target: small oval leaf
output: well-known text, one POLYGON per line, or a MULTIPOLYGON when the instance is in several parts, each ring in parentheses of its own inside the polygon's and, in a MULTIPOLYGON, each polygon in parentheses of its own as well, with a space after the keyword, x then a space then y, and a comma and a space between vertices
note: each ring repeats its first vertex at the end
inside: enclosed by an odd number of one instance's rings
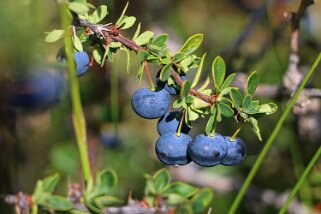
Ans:
POLYGON ((253 95, 259 83, 259 79, 258 75, 256 71, 255 71, 253 72, 252 72, 248 78, 247 82, 246 87, 247 94, 253 95))
POLYGON ((192 36, 185 42, 185 43, 180 50, 180 52, 185 53, 183 54, 188 55, 192 53, 196 50, 198 49, 201 44, 203 40, 203 34, 196 34, 192 36))
POLYGON ((215 88, 218 89, 220 88, 224 80, 225 76, 226 68, 224 60, 219 56, 217 56, 214 60, 212 64, 212 72, 215 88))
POLYGON ((191 88, 191 84, 189 80, 188 80, 184 81, 184 82, 181 89, 180 96, 181 98, 186 96, 189 92, 191 88))
POLYGON ((45 39, 45 42, 50 43, 56 42, 57 41, 63 38, 64 36, 64 30, 54 30, 50 32, 49 32, 45 39))
POLYGON ((160 75, 160 80, 164 82, 167 81, 170 76, 171 76, 172 69, 171 65, 172 66, 171 64, 169 64, 165 65, 161 70, 160 75))
POLYGON ((204 60, 206 56, 206 52, 205 54, 203 54, 202 58, 197 71, 194 77, 193 82, 191 87, 193 88, 198 84, 201 74, 203 66, 204 60))

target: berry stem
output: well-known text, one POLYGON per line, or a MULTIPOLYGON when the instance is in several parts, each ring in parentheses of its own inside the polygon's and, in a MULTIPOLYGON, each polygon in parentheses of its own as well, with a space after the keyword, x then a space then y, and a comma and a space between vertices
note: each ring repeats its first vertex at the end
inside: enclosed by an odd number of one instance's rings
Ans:
POLYGON ((230 139, 230 142, 234 141, 234 140, 239 132, 240 132, 244 124, 243 122, 242 122, 239 127, 235 132, 230 139))
POLYGON ((151 91, 155 91, 156 90, 152 79, 150 74, 148 66, 147 61, 144 61, 144 65, 146 72, 146 73, 148 77, 149 82, 151 87, 151 91))
POLYGON ((182 115, 182 117, 181 117, 178 129, 176 135, 179 137, 181 133, 182 126, 184 122, 186 111, 184 108, 182 115))
MULTIPOLYGON (((211 131, 210 136, 213 137, 215 136, 215 134, 218 124, 218 112, 216 112, 216 116, 215 117, 213 130, 211 131)), ((218 107, 217 110, 218 111, 219 111, 218 107)))

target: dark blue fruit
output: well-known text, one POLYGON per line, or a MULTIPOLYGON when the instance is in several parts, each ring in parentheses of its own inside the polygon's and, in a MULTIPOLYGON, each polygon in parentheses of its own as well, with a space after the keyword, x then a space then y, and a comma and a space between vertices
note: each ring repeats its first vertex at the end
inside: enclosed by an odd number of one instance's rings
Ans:
POLYGON ((55 72, 51 72, 44 70, 40 70, 38 74, 24 76, 15 82, 12 95, 12 105, 17 108, 28 111, 37 111, 46 110, 50 107, 58 103, 60 99, 64 86, 65 81, 61 73, 55 72))
MULTIPOLYGON (((160 80, 160 72, 158 72, 156 77, 156 81, 157 87, 162 88, 163 88, 171 95, 178 95, 180 92, 180 90, 179 90, 172 85, 169 86, 167 82, 164 82, 160 80)), ((181 75, 182 80, 184 81, 188 78, 187 77, 183 72, 181 75)))
POLYGON ((180 136, 177 136, 176 133, 166 133, 168 134, 161 135, 158 139, 156 143, 155 148, 156 154, 160 161, 165 164, 168 165, 184 165, 190 162, 190 160, 187 153, 187 149, 188 145, 192 140, 192 139, 189 135, 181 133, 180 136))
POLYGON ((208 136, 207 136, 203 134, 196 136, 194 140, 189 144, 188 149, 188 153, 191 159, 197 164, 201 166, 207 167, 214 166, 220 164, 222 160, 223 160, 227 153, 227 144, 223 136, 217 133, 216 132, 214 137, 208 136))
POLYGON ((168 111, 170 104, 170 97, 167 91, 163 90, 157 89, 154 91, 152 91, 148 88, 141 88, 134 93, 131 100, 132 107, 135 112, 136 113, 140 116, 146 119, 154 119, 158 118, 162 116, 168 111))
POLYGON ((243 141, 239 138, 235 138, 234 141, 230 141, 230 137, 226 135, 225 139, 227 143, 228 149, 227 154, 223 159, 221 164, 224 165, 229 166, 239 164, 244 158, 246 154, 246 147, 243 141))
POLYGON ((118 144, 120 144, 120 140, 115 133, 107 131, 104 131, 102 134, 101 132, 100 139, 103 145, 109 148, 115 148, 121 145, 118 144))
POLYGON ((83 52, 76 52, 73 54, 76 65, 76 70, 78 78, 79 77, 86 73, 87 69, 88 71, 90 60, 88 54, 86 52, 82 51, 83 52))
MULTIPOLYGON (((179 126, 181 118, 183 113, 179 111, 172 111, 174 112, 169 112, 167 113, 159 119, 157 126, 157 130, 159 134, 160 135, 161 135, 172 132, 176 132, 179 126)), ((181 131, 181 133, 189 134, 187 133, 191 130, 190 129, 186 124, 184 120, 181 131)))

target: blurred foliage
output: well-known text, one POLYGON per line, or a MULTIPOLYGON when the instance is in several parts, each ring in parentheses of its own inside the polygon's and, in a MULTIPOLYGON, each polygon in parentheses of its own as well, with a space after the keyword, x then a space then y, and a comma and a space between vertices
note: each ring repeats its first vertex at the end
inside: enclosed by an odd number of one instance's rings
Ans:
MULTIPOLYGON (((0 88, 0 176, 0 194, 18 192, 18 190, 31 193, 37 179, 57 171, 62 174, 62 180, 78 181, 80 176, 79 165, 72 126, 69 94, 66 86, 58 104, 48 109, 37 112, 18 111, 12 108, 10 100, 13 84, 17 79, 27 73, 39 72, 39 67, 50 67, 56 63, 56 52, 63 44, 50 45, 44 43, 45 32, 55 28, 61 28, 56 1, 26 0, 0 1, 0 88)), ((127 14, 136 16, 141 23, 143 30, 152 30, 157 34, 168 33, 170 49, 177 50, 187 38, 196 33, 204 33, 204 43, 198 51, 199 55, 207 50, 207 59, 213 59, 219 53, 227 62, 227 72, 250 72, 256 69, 262 82, 280 85, 288 62, 290 34, 289 24, 284 24, 283 12, 297 9, 299 1, 274 0, 267 2, 263 1, 245 0, 230 1, 182 0, 177 1, 137 0, 130 2, 127 14), (252 27, 242 43, 234 44, 246 28, 255 13, 257 16, 252 27)), ((116 58, 117 66, 111 66, 108 62, 106 68, 95 64, 89 73, 80 78, 82 101, 85 112, 91 160, 94 168, 111 168, 118 173, 120 188, 116 190, 124 199, 130 189, 133 193, 133 197, 141 198, 144 192, 144 173, 155 171, 162 167, 154 153, 154 144, 157 138, 156 121, 147 121, 136 116, 130 105, 130 96, 137 87, 135 73, 139 61, 133 60, 133 71, 128 75, 123 61, 126 53, 120 53, 116 58), (107 131, 121 140, 118 147, 108 147, 102 144, 101 135, 107 131)), ((296 173, 305 166, 319 145, 321 139, 320 135, 307 136, 299 133, 296 116, 290 116, 282 129, 260 172, 253 182, 254 187, 260 191, 271 189, 278 193, 282 193, 293 186, 296 181, 296 173)), ((273 101, 279 105, 280 111, 260 122, 263 143, 259 143, 247 126, 239 134, 248 147, 247 157, 240 165, 233 167, 218 167, 202 169, 210 174, 232 177, 240 183, 247 174, 280 115, 288 99, 269 100, 261 96, 262 103, 273 101)), ((320 1, 315 1, 302 22, 299 53, 301 65, 309 66, 321 46, 320 1)), ((316 166, 311 174, 310 184, 305 185, 300 197, 309 207, 321 203, 320 185, 320 167, 316 166)), ((243 204, 240 213, 273 213, 277 208, 258 200, 250 192, 243 204)), ((215 193, 212 209, 217 213, 225 213, 235 196, 235 192, 215 193)), ((101 0, 92 0, 93 5, 107 4, 113 20, 103 20, 107 23, 115 21, 127 1, 101 0)), ((228 119, 218 126, 218 132, 230 136, 236 128, 233 119, 228 119)), ((321 88, 321 75, 315 75, 309 87, 321 88)), ((210 71, 210 60, 207 61, 203 66, 210 71)), ((311 132, 320 133, 320 127, 316 126, 311 132)), ((156 75, 159 69, 151 67, 151 72, 156 75)), ((147 79, 143 79, 141 86, 148 86, 147 79)), ((198 124, 193 124, 194 129, 192 133, 197 133, 198 124)), ((320 112, 311 116, 320 118, 320 112)), ((60 191, 65 191, 65 187, 60 187, 60 191)))

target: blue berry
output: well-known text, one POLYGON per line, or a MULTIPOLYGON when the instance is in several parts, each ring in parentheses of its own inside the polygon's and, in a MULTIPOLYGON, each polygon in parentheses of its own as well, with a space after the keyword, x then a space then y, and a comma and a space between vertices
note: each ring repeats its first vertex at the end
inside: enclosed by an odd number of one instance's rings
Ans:
POLYGON ((58 103, 60 99, 61 94, 64 88, 64 79, 62 75, 44 70, 41 70, 40 73, 33 75, 29 75, 21 78, 21 79, 14 83, 14 88, 12 96, 12 102, 13 106, 22 110, 31 111, 47 110, 50 107, 58 103))
MULTIPOLYGON (((157 130, 159 134, 160 135, 161 135, 172 132, 176 132, 179 126, 182 115, 182 112, 178 111, 172 111, 174 112, 169 112, 167 113, 159 119, 157 126, 157 130)), ((181 131, 181 133, 189 134, 190 129, 186 124, 184 120, 181 131)))
POLYGON ((190 159, 187 153, 187 149, 188 145, 192 140, 192 139, 189 135, 181 133, 180 136, 177 136, 176 133, 166 133, 168 134, 161 135, 158 139, 156 143, 155 148, 156 154, 160 161, 165 164, 168 165, 184 165, 190 162, 190 159))
POLYGON ((101 134, 100 139, 103 145, 110 148, 114 148, 118 146, 119 146, 120 140, 115 134, 111 132, 106 131, 102 133, 101 134))
POLYGON ((222 160, 223 160, 227 153, 227 144, 223 136, 217 133, 215 133, 214 137, 208 136, 207 136, 203 134, 196 136, 194 140, 189 144, 188 149, 188 153, 191 159, 197 164, 201 166, 207 167, 214 166, 220 164, 222 160))
POLYGON ((136 114, 146 119, 154 119, 158 118, 162 116, 168 111, 170 104, 170 97, 167 91, 158 89, 154 91, 152 91, 148 88, 141 88, 134 93, 131 100, 132 107, 136 114))
POLYGON ((234 141, 230 141, 230 137, 226 135, 225 139, 227 143, 228 149, 227 154, 223 159, 221 164, 224 165, 229 166, 239 164, 244 158, 246 154, 246 147, 243 141, 239 138, 235 138, 234 141))
MULTIPOLYGON (((157 87, 162 88, 163 88, 171 95, 178 95, 180 92, 181 91, 177 89, 172 85, 169 86, 167 82, 164 82, 160 80, 160 72, 158 72, 156 77, 156 81, 157 87)), ((187 77, 183 72, 181 75, 182 80, 184 81, 188 78, 187 77)))
POLYGON ((90 60, 88 54, 86 52, 82 51, 83 52, 75 52, 73 55, 75 60, 76 66, 76 70, 78 78, 79 77, 86 73, 87 69, 88 71, 90 60))

